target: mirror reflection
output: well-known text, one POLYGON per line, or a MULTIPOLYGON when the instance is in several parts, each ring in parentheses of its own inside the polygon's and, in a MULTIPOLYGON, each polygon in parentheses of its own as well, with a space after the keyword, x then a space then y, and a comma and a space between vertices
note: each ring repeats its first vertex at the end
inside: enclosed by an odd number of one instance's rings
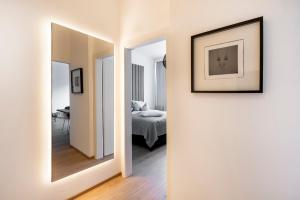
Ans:
POLYGON ((113 158, 114 154, 114 45, 110 43, 56 24, 52 24, 52 54, 51 58, 52 84, 52 182, 57 180, 103 162, 113 158))

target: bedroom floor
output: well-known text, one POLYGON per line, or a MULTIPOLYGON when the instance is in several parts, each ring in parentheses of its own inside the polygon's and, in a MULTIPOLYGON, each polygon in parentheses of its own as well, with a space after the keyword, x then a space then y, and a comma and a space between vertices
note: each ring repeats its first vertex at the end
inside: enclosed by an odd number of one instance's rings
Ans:
POLYGON ((74 199, 81 200, 147 200, 166 200, 166 146, 159 147, 151 152, 147 149, 139 146, 133 145, 133 176, 125 179, 120 176, 118 176, 106 182, 74 199))

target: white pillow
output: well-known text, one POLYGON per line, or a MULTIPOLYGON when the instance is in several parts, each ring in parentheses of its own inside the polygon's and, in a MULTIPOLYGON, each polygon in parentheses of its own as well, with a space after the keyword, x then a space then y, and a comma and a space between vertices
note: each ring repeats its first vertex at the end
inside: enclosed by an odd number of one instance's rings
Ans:
POLYGON ((162 113, 158 111, 154 110, 151 111, 145 112, 144 112, 140 115, 143 117, 161 117, 162 115, 162 113))
MULTIPOLYGON (((136 101, 132 100, 131 103, 131 105, 133 109, 133 111, 141 111, 143 107, 146 103, 147 102, 140 101, 136 101)), ((146 106, 147 108, 147 105, 146 106)))
POLYGON ((145 102, 141 109, 141 111, 148 111, 149 109, 146 102, 145 102))

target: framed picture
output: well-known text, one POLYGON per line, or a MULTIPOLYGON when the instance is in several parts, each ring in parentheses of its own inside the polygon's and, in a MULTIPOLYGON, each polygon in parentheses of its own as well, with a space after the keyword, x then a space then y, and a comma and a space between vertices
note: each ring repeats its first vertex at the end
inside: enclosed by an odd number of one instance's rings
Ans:
POLYGON ((191 93, 263 93, 263 17, 257 18, 231 25, 202 33, 191 36, 191 93))
POLYGON ((77 68, 79 69, 75 69, 71 71, 71 89, 72 93, 83 93, 83 72, 82 68, 77 68))

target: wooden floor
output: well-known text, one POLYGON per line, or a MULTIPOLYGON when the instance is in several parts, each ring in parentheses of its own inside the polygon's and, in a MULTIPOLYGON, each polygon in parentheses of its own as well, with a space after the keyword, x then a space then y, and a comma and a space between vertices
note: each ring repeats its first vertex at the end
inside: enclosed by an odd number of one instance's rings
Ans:
POLYGON ((106 161, 113 158, 113 154, 108 156, 106 156, 102 159, 97 160, 93 158, 89 158, 84 155, 80 152, 74 148, 70 146, 69 135, 66 126, 62 130, 63 119, 57 119, 52 125, 52 132, 53 130, 52 137, 52 181, 55 181, 85 169, 106 161))
POLYGON ((147 149, 133 145, 133 176, 125 179, 119 176, 108 181, 91 190, 76 198, 76 200, 166 200, 166 146, 159 147, 159 148, 151 152, 147 149))

